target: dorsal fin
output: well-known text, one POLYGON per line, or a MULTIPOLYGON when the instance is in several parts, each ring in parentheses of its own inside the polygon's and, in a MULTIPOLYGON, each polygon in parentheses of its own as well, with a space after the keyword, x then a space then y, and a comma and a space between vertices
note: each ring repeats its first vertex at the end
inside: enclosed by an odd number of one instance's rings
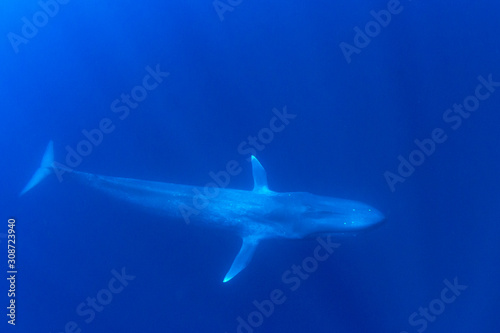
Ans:
POLYGON ((255 156, 252 155, 251 158, 252 166, 252 170, 254 182, 254 186, 253 191, 258 192, 269 192, 269 189, 267 183, 267 177, 266 172, 260 163, 255 156))

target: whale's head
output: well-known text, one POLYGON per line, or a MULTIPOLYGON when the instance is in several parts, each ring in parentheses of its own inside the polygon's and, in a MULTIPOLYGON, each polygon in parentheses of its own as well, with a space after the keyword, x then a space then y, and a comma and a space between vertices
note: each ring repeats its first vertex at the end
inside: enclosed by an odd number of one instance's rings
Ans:
POLYGON ((293 196, 295 221, 294 229, 300 234, 304 236, 338 233, 346 233, 355 232, 368 229, 376 226, 382 223, 386 217, 378 210, 366 204, 357 201, 326 197, 316 195, 308 193, 289 193, 288 196, 293 196))

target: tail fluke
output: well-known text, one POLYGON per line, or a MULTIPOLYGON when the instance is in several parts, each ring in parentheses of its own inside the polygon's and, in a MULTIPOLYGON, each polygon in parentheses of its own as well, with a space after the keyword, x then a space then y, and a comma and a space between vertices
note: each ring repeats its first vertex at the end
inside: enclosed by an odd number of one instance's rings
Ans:
POLYGON ((48 175, 52 172, 52 164, 54 160, 53 141, 50 141, 48 144, 42 159, 41 165, 35 172, 31 179, 20 193, 20 196, 24 194, 32 188, 34 187, 40 182, 48 175))

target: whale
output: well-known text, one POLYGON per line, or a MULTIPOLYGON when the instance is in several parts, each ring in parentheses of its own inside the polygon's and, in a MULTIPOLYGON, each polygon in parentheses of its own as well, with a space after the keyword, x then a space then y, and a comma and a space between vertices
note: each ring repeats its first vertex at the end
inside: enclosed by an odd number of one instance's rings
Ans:
POLYGON ((161 216, 168 220, 183 219, 191 225, 228 230, 242 239, 242 246, 222 281, 227 283, 248 266, 258 245, 262 240, 279 238, 300 239, 315 237, 354 234, 370 229, 381 224, 385 219, 384 215, 377 209, 367 204, 353 200, 316 195, 306 192, 276 192, 269 189, 266 171, 255 156, 250 156, 254 183, 252 190, 229 189, 222 186, 208 190, 200 186, 196 186, 108 176, 77 171, 54 161, 53 141, 49 141, 40 165, 20 193, 24 195, 52 173, 60 177, 63 172, 69 178, 85 186, 91 187, 130 204, 141 206, 149 213, 161 216), (202 199, 203 204, 193 205, 195 199, 202 199))

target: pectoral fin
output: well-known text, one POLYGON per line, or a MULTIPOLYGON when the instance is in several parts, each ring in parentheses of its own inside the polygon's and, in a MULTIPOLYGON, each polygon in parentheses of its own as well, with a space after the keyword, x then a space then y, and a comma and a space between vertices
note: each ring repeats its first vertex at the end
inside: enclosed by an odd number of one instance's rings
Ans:
POLYGON ((260 240, 259 238, 251 236, 243 238, 243 242, 240 250, 232 264, 230 269, 222 282, 226 282, 230 280, 240 272, 247 266, 251 259, 260 240))
POLYGON ((265 193, 270 192, 269 188, 268 188, 266 171, 265 170, 255 156, 252 155, 251 158, 252 166, 252 170, 254 181, 254 186, 253 191, 256 192, 261 193, 265 193))

